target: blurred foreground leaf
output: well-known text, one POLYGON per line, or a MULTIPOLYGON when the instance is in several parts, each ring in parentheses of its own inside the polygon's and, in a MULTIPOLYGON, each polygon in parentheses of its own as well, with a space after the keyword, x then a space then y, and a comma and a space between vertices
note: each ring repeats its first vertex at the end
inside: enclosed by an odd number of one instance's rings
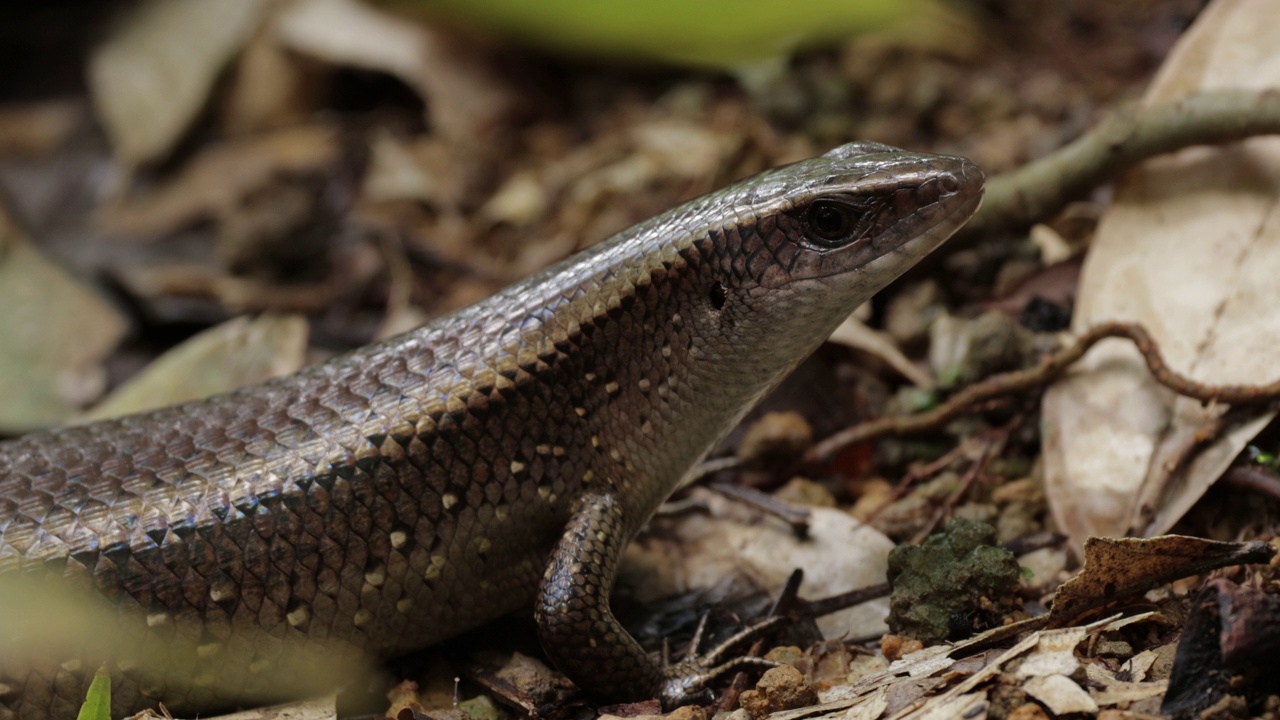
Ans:
POLYGON ((508 35, 533 43, 572 53, 598 54, 621 58, 658 60, 699 66, 728 67, 787 54, 798 46, 836 40, 862 32, 908 27, 914 35, 944 23, 949 14, 934 0, 812 0, 800 3, 771 0, 650 0, 646 2, 591 2, 587 0, 545 0, 535 3, 513 0, 387 0, 397 5, 445 15, 463 23, 508 35))
POLYGON ((87 694, 86 699, 79 712, 77 720, 110 720, 111 690, 110 676, 103 667, 96 672, 87 694))
POLYGON ((172 708, 193 702, 191 691, 198 688, 200 701, 214 705, 269 703, 293 697, 311 697, 332 692, 338 685, 367 683, 378 672, 358 650, 340 641, 308 638, 299 633, 283 639, 235 632, 217 642, 214 654, 201 625, 179 618, 150 627, 146 615, 116 604, 91 589, 53 577, 17 570, 13 556, 0 556, 0 683, 19 696, 29 689, 37 694, 53 692, 49 680, 55 677, 60 696, 85 692, 87 709, 78 717, 106 718, 84 712, 107 712, 114 697, 117 718, 136 710, 142 687, 172 708), (113 670, 110 687, 95 691, 107 666, 113 670))

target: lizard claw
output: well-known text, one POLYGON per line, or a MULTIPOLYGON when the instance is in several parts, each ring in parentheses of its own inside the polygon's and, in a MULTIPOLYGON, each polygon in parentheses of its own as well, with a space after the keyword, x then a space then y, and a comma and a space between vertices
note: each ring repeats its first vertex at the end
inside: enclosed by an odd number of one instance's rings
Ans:
POLYGON ((778 667, 778 663, 763 658, 751 656, 740 656, 722 661, 732 648, 746 641, 756 639, 788 620, 783 616, 774 616, 738 632, 704 654, 699 654, 698 649, 706 622, 705 614, 693 638, 686 658, 672 665, 668 660, 666 648, 663 653, 663 681, 659 698, 665 711, 684 705, 709 700, 709 683, 733 671, 747 667, 766 668, 778 667))

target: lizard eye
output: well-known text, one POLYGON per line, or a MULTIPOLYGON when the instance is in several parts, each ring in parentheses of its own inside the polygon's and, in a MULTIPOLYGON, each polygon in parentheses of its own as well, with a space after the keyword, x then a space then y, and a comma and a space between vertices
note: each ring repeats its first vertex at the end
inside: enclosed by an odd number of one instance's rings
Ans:
POLYGON ((810 205, 805 214, 805 218, 810 234, 817 243, 827 247, 839 247, 860 237, 865 225, 866 211, 844 203, 827 200, 819 200, 810 205))

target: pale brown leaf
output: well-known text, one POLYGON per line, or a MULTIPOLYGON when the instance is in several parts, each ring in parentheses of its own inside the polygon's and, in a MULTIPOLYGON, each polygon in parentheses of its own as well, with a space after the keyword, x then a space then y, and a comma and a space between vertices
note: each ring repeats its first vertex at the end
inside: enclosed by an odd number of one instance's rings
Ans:
POLYGON ((0 385, 0 432, 13 433, 60 424, 103 391, 106 379, 101 363, 120 341, 128 327, 124 318, 98 295, 41 255, 9 220, 5 210, 0 207, 0 309, 0 385))
MULTIPOLYGON (((1258 138, 1218 148, 1195 148, 1147 162, 1118 184, 1115 202, 1102 221, 1082 272, 1074 323, 1076 332, 1105 321, 1138 321, 1149 330, 1172 368, 1206 384, 1269 383, 1280 377, 1274 350, 1280 343, 1280 284, 1275 283, 1280 261, 1280 138, 1258 138)), ((1177 397, 1152 380, 1131 344, 1109 340, 1095 347, 1072 374, 1051 388, 1045 399, 1045 468, 1047 496, 1056 521, 1078 547, 1084 537, 1161 533, 1169 529, 1221 474, 1246 443, 1274 414, 1262 411, 1215 441, 1213 428, 1226 408, 1177 397)), ((1280 86, 1280 18, 1271 2, 1227 2, 1214 2, 1179 43, 1148 94, 1147 103, 1166 102, 1194 90, 1232 87, 1265 88, 1280 86)))
POLYGON ((207 103, 208 95, 221 71, 243 46, 260 21, 269 0, 149 0, 121 20, 116 31, 92 55, 88 69, 90 92, 99 116, 121 161, 131 165, 154 161, 167 154, 207 103))

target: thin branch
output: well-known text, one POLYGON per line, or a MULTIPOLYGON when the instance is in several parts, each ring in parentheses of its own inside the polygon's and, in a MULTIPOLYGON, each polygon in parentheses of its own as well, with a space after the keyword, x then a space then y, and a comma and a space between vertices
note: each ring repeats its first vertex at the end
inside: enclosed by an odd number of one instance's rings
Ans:
POLYGON ((1053 214, 1071 200, 1078 199, 1119 172, 1153 156, 1197 145, 1221 144, 1259 135, 1280 134, 1280 92, 1272 91, 1221 90, 1199 93, 1174 102, 1155 106, 1133 106, 1117 112, 1084 135, 1054 153, 989 180, 983 207, 947 246, 951 251, 970 245, 996 231, 1026 227, 1053 214))
POLYGON ((1080 336, 1075 344, 1045 358, 1035 367, 999 374, 965 388, 934 409, 918 415, 880 418, 852 426, 814 445, 804 456, 803 463, 809 465, 825 463, 848 446, 878 437, 915 434, 937 430, 951 420, 994 398, 1039 388, 1059 376, 1100 340, 1117 337, 1130 339, 1143 357, 1148 369, 1156 380, 1176 393, 1208 403, 1243 405, 1271 402, 1280 399, 1280 381, 1259 385, 1214 385, 1195 381, 1169 369, 1155 342, 1141 325, 1117 322, 1096 325, 1080 336))

